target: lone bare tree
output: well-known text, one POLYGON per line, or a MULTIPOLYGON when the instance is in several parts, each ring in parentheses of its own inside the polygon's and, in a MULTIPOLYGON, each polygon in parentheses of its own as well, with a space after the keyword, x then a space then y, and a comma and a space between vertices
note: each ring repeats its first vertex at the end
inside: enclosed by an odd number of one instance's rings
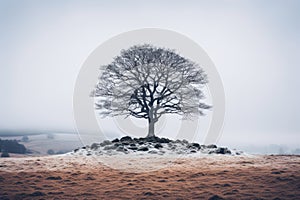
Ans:
POLYGON ((184 116, 184 118, 189 118, 198 115, 203 115, 203 110, 211 107, 199 101, 204 98, 202 90, 203 85, 207 83, 207 76, 201 68, 194 62, 179 55, 175 51, 146 44, 134 46, 126 50, 122 50, 120 55, 114 58, 112 63, 101 67, 102 73, 96 86, 94 91, 92 92, 92 96, 97 98, 96 108, 100 110, 100 115, 104 116, 131 115, 137 118, 143 118, 147 119, 149 124, 147 137, 155 136, 154 132, 155 124, 163 114, 176 113, 184 116))

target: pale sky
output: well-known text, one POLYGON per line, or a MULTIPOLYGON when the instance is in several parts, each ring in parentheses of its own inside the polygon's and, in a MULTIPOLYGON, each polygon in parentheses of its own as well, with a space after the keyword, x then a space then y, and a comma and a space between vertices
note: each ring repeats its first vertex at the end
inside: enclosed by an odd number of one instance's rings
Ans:
POLYGON ((299 61, 300 43, 300 2, 291 0, 239 1, 228 0, 222 1, 177 1, 173 0, 131 1, 21 1, 1 0, 0 5, 0 87, 1 94, 0 107, 0 133, 33 132, 75 132, 75 126, 73 118, 72 98, 75 81, 82 64, 92 51, 103 42, 120 33, 136 29, 153 27, 172 30, 187 36, 199 44, 207 53, 215 64, 223 81, 226 97, 226 115, 223 133, 221 141, 225 143, 230 141, 268 144, 272 143, 293 144, 299 145, 300 137, 300 98, 299 91, 300 81, 299 77, 300 71, 299 61))

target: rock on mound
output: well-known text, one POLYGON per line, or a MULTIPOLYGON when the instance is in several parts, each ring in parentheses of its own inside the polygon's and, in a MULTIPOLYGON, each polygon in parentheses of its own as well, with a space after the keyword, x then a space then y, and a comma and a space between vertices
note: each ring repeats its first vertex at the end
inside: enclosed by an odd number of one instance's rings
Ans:
POLYGON ((173 155, 184 154, 182 155, 193 154, 199 152, 205 154, 217 154, 240 155, 242 152, 234 152, 225 147, 218 147, 215 145, 201 145, 197 143, 190 143, 186 140, 178 140, 174 141, 167 138, 152 137, 142 138, 133 138, 126 136, 119 139, 115 139, 111 141, 106 140, 101 143, 95 143, 90 146, 87 146, 73 150, 73 154, 86 155, 107 155, 130 154, 155 154, 160 155, 169 154, 173 155))

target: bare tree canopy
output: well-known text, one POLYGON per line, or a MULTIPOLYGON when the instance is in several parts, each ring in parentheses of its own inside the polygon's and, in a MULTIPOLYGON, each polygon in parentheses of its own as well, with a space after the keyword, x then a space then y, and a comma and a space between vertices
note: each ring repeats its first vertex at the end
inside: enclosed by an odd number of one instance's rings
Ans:
POLYGON ((147 119, 149 123, 148 137, 154 136, 154 130, 155 124, 162 115, 173 113, 181 115, 185 118, 190 118, 196 115, 203 115, 203 110, 211 107, 200 101, 205 97, 202 91, 203 86, 208 82, 206 75, 199 65, 179 55, 175 51, 146 44, 134 46, 126 50, 122 50, 120 55, 114 58, 112 63, 101 67, 102 74, 91 96, 97 97, 96 108, 100 110, 100 115, 105 116, 115 116, 119 115, 130 116, 147 119))

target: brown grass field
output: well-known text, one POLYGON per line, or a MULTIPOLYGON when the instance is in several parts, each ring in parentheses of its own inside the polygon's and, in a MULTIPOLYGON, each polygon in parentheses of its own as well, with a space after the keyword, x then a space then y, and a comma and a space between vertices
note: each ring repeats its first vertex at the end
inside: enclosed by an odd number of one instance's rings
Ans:
POLYGON ((30 157, 20 158, 0 158, 0 199, 223 199, 300 199, 300 156, 213 156, 170 158, 113 156, 104 158, 99 157, 85 156, 65 155, 61 156, 30 157))

